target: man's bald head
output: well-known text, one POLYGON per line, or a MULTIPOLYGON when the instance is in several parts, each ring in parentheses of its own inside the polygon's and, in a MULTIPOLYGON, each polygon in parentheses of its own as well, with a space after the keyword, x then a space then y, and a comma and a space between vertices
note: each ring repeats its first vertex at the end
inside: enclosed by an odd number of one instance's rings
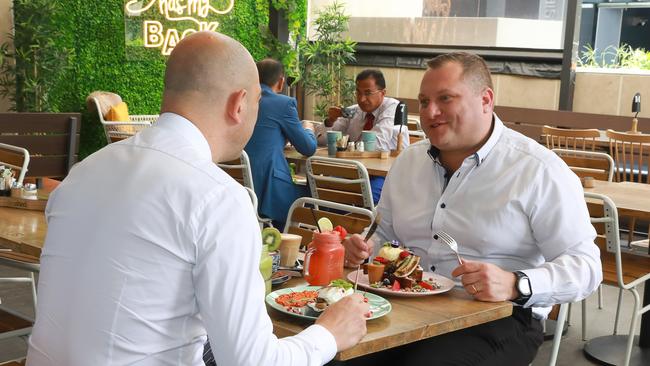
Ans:
POLYGON ((229 37, 213 32, 205 31, 195 33, 181 40, 172 51, 167 63, 161 113, 170 112, 181 116, 192 122, 201 131, 210 146, 214 162, 232 160, 240 155, 241 151, 251 135, 256 120, 260 95, 259 79, 253 58, 241 44, 229 37))
POLYGON ((227 97, 232 91, 250 87, 250 85, 258 83, 254 61, 246 49, 238 42, 227 36, 213 32, 203 31, 190 35, 179 42, 168 59, 164 82, 165 86, 164 97, 182 98, 184 95, 193 98, 204 98, 213 102, 217 99, 227 97), (253 68, 246 69, 250 64, 253 68))

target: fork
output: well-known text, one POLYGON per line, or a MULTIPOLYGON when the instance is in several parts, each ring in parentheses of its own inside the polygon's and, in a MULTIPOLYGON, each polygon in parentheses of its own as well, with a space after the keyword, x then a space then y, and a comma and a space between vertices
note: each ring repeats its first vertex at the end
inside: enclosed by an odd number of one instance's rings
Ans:
POLYGON ((434 235, 436 235, 440 238, 443 243, 450 247, 451 250, 455 253, 459 263, 462 266, 463 262, 458 252, 458 245, 455 239, 445 232, 443 231, 439 231, 434 235))

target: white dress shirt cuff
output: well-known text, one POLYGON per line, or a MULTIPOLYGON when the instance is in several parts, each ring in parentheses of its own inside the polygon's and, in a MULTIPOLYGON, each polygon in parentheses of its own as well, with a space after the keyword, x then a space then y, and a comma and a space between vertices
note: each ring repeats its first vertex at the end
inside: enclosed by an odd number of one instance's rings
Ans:
MULTIPOLYGON (((550 276, 549 275, 547 269, 543 268, 534 268, 520 271, 524 273, 529 277, 532 292, 531 296, 524 306, 525 307, 530 307, 539 302, 547 302, 549 298, 549 295, 553 293, 550 276)), ((532 307, 534 317, 538 319, 545 319, 552 308, 548 307, 532 307)))
POLYGON ((337 352, 337 345, 334 337, 327 329, 320 325, 314 324, 300 333, 300 336, 308 339, 321 354, 322 356, 322 364, 325 364, 334 358, 337 352))

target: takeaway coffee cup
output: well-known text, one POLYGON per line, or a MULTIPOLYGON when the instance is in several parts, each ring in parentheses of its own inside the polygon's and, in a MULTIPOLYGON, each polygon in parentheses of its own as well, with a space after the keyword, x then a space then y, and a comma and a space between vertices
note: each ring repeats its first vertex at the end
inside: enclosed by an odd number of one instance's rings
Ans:
POLYGON ((337 141, 342 138, 342 132, 340 131, 327 131, 327 137, 328 155, 330 156, 334 156, 336 155, 337 147, 337 141))
POLYGON ((376 132, 374 131, 363 131, 362 134, 362 140, 364 143, 364 147, 365 151, 376 151, 376 132))

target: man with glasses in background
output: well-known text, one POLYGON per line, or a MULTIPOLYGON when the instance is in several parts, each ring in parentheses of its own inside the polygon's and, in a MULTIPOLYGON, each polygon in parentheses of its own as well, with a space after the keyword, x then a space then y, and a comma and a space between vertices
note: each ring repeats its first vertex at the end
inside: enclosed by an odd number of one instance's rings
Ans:
MULTIPOLYGON (((354 142, 361 141, 362 131, 375 131, 377 136, 376 149, 382 151, 396 150, 397 146, 396 134, 394 130, 394 123, 396 108, 400 101, 386 96, 386 82, 381 71, 374 69, 365 69, 356 76, 356 94, 357 104, 345 109, 346 114, 340 107, 331 107, 328 112, 328 118, 324 123, 325 128, 321 128, 317 133, 319 145, 327 145, 326 131, 340 131, 345 135, 349 135, 349 141, 354 142)), ((377 204, 383 184, 384 177, 371 176, 371 183, 373 194, 373 201, 377 204)), ((403 145, 408 145, 408 138, 403 138, 403 145)))

